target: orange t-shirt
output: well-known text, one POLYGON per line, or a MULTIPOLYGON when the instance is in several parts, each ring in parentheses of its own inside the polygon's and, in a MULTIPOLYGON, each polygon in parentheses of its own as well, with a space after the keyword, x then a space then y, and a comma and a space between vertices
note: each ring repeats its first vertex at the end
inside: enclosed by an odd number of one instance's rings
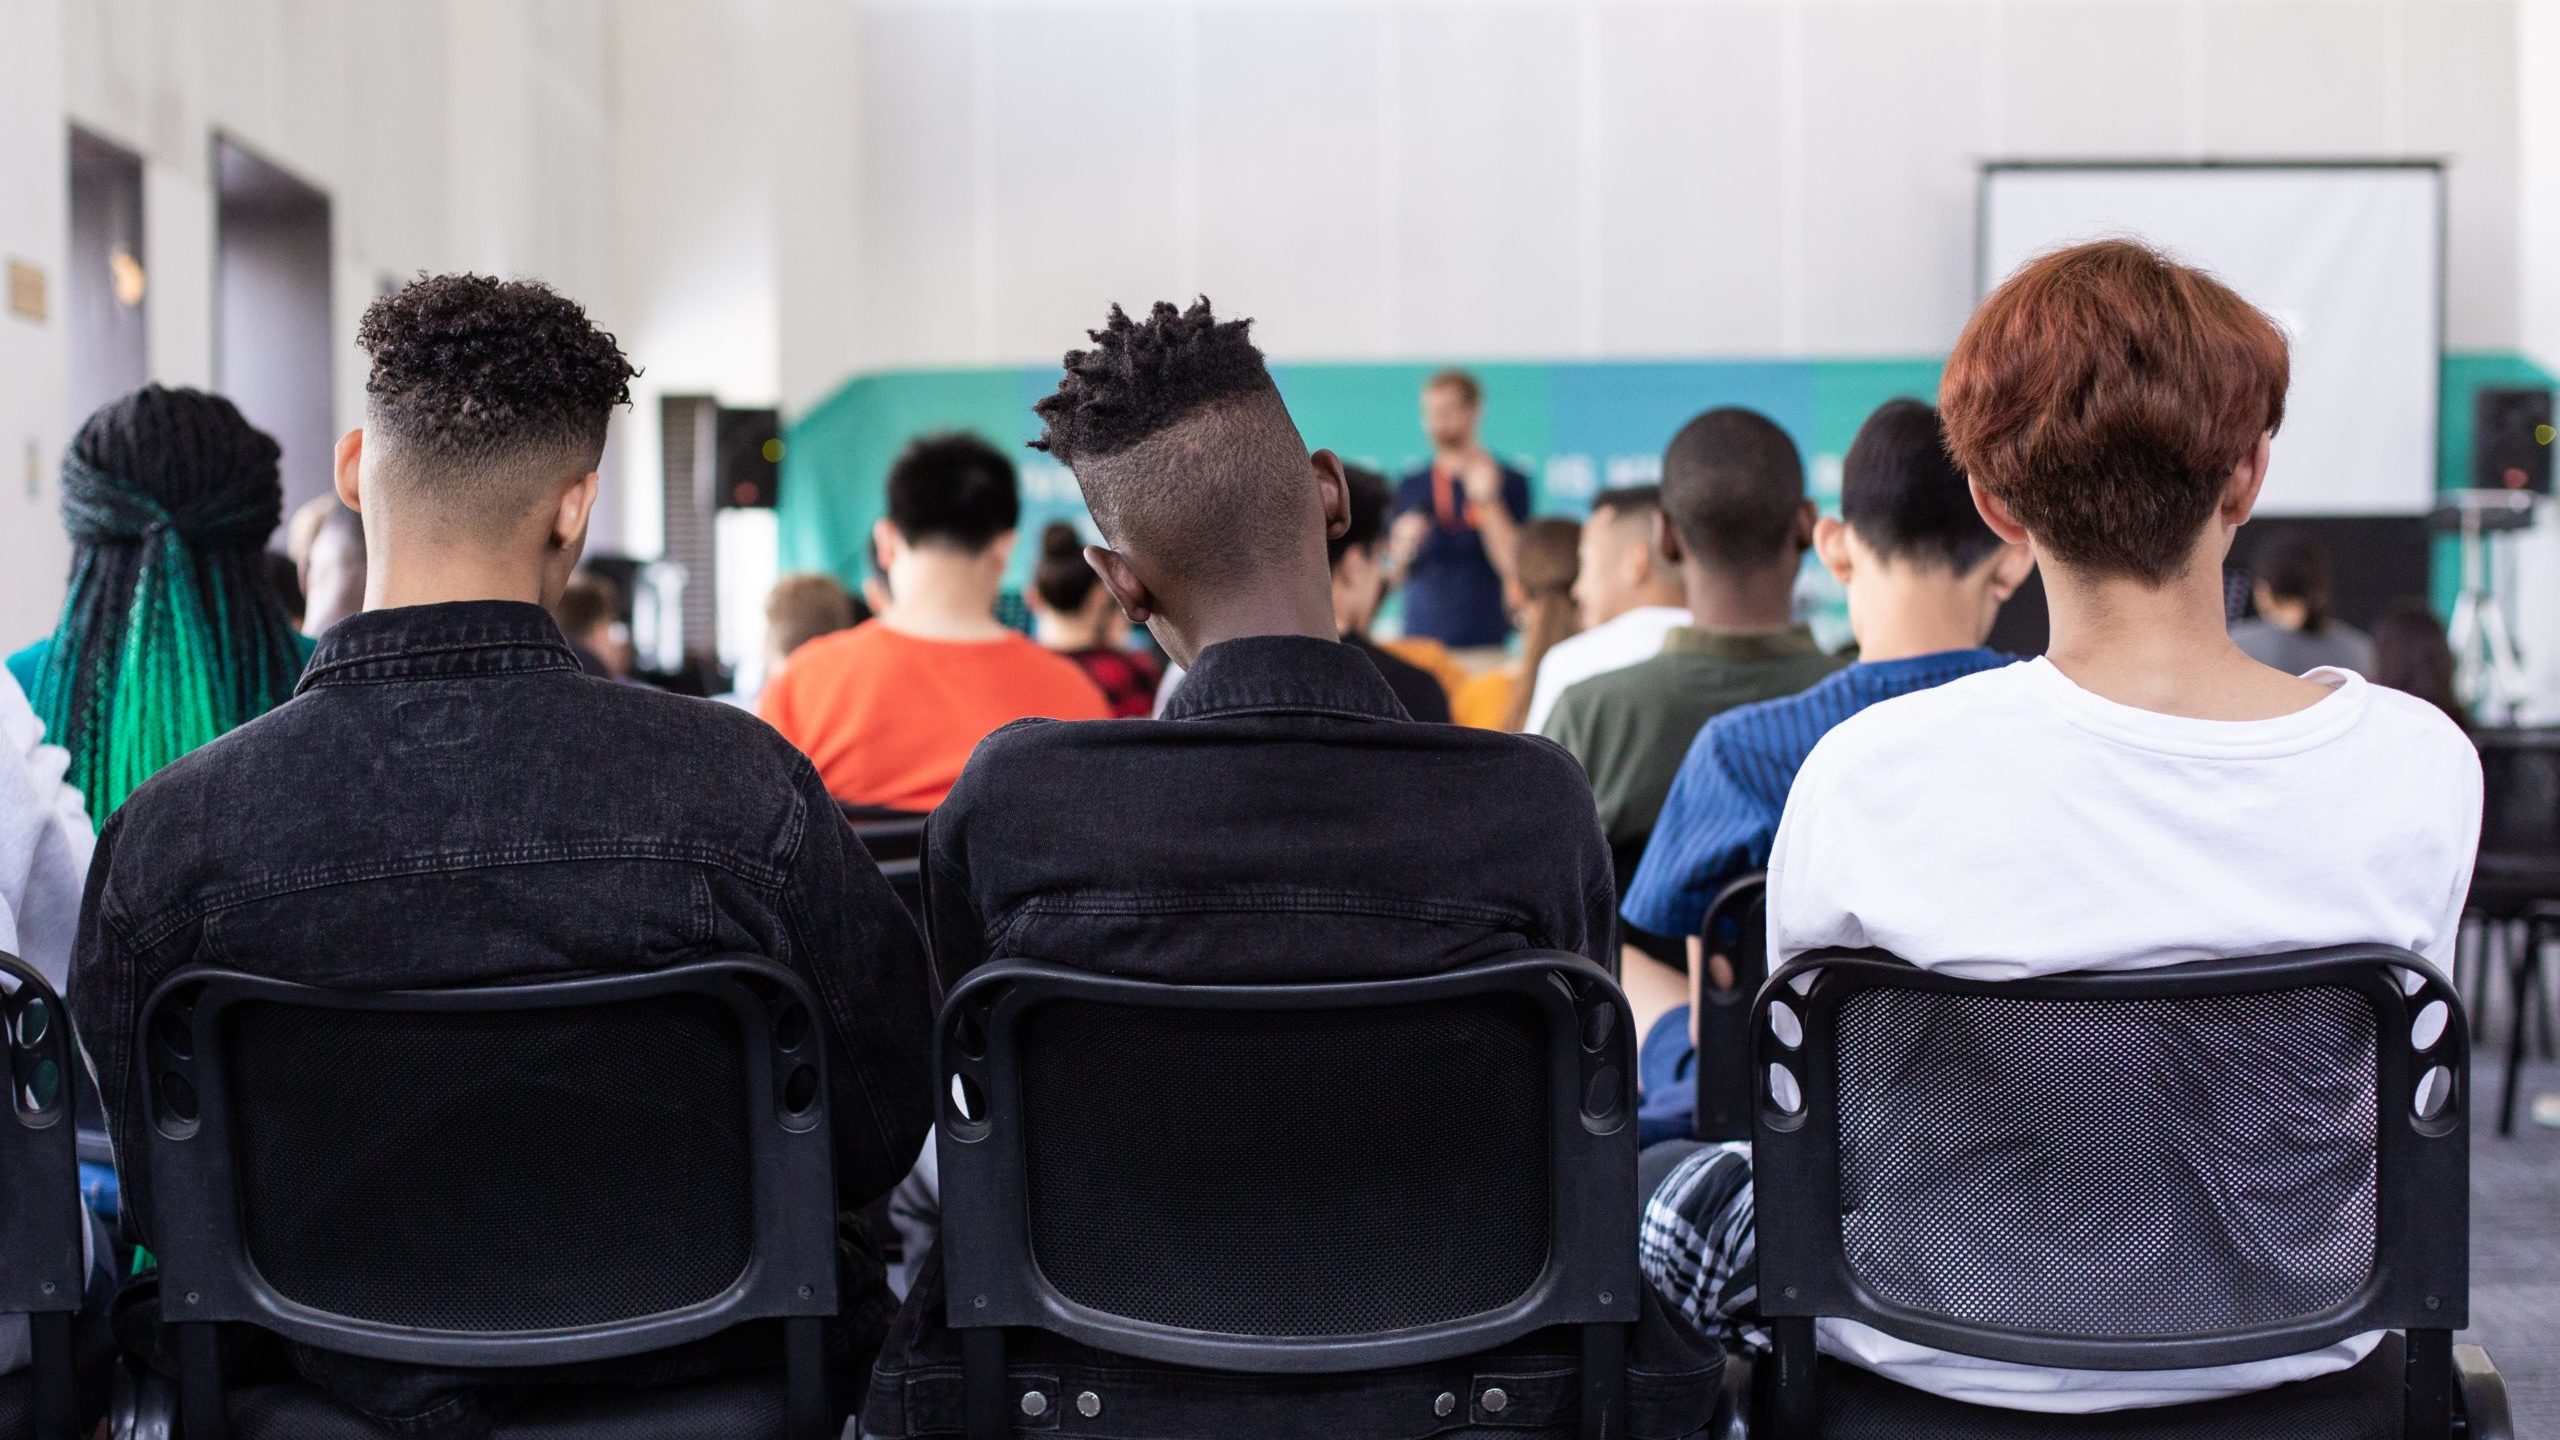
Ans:
POLYGON ((761 693, 760 715, 811 759, 831 794, 847 802, 915 812, 930 811, 946 797, 980 739, 1006 724, 1027 717, 1077 720, 1110 718, 1107 700, 1081 667, 1017 634, 986 641, 938 641, 901 633, 876 620, 805 643, 761 693))

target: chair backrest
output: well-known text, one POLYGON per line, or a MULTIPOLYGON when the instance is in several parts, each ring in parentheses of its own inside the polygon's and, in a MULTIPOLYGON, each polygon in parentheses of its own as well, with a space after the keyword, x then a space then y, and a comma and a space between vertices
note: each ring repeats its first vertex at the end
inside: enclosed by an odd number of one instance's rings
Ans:
POLYGON ((2489 728, 2474 732, 2484 770, 2484 807, 2479 850, 2484 857, 2560 863, 2560 728, 2489 728))
POLYGON ((2136 1370, 2222 1365, 2295 1354, 2378 1328, 2449 1331, 2467 1323, 2467 1027, 2453 989, 2414 953, 2378 944, 2119 972, 1993 982, 1952 978, 1870 952, 1817 953, 1788 965, 1763 988, 1755 1012, 1760 1107, 1755 1154, 1761 1310, 1770 1317, 1848 1317, 1917 1344, 2022 1364, 2136 1370))
POLYGON ((922 854, 924 831, 929 816, 839 802, 839 806, 860 843, 875 862, 885 866, 890 862, 916 859, 922 854))
POLYGON ((0 1315, 29 1315, 35 1362, 33 1433, 48 1440, 75 1434, 77 1407, 69 1351, 69 1318, 83 1304, 84 1272, 73 1093, 78 1053, 65 1006, 43 977, 16 957, 0 951, 0 1051, 5 1051, 6 1097, 0 1099, 0 1315))
POLYGON ((141 1014, 154 1230, 170 1321, 244 1321, 321 1348, 398 1362, 444 1366, 542 1366, 656 1351, 754 1318, 826 1316, 835 1310, 834 1200, 822 1034, 809 993, 788 971, 757 957, 727 956, 640 973, 516 986, 374 993, 309 987, 218 969, 187 969, 158 987, 141 1014))
POLYGON ((1701 924, 1700 937, 1705 955, 1723 954, 1734 968, 1734 985, 1724 989, 1702 980, 1698 988, 1696 1088, 1692 1134, 1705 1141, 1739 1141, 1752 1139, 1755 1087, 1751 1050, 1751 1003, 1767 976, 1766 873, 1753 871, 1728 883, 1711 902, 1701 924))
POLYGON ((1422 978, 1301 985, 1161 985, 1015 960, 975 970, 950 994, 938 1036, 943 1247, 953 1327, 1035 1327, 1116 1353, 1187 1366, 1266 1373, 1367 1371, 1473 1353, 1543 1326, 1632 1322, 1637 1306, 1634 1086, 1627 1003, 1603 970, 1574 955, 1529 951, 1422 978))
POLYGON ((82 1300, 82 1250, 73 1099, 76 1050, 65 1005, 43 977, 12 954, 0 953, 0 1030, 4 1032, 9 1092, 0 1109, 0 1315, 76 1312, 82 1300))

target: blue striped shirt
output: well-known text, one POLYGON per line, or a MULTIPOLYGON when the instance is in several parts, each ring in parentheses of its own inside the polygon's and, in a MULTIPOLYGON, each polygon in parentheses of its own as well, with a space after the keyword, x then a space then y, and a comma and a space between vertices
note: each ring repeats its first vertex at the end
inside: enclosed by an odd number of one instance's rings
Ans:
POLYGON ((1743 706, 1717 716, 1694 737, 1620 909, 1627 923, 1658 935, 1695 934, 1714 895, 1733 878, 1765 866, 1793 779, 1808 755, 1828 730, 1872 704, 2014 662, 2015 657, 1987 649, 1969 649, 1851 665, 1793 696, 1743 706))

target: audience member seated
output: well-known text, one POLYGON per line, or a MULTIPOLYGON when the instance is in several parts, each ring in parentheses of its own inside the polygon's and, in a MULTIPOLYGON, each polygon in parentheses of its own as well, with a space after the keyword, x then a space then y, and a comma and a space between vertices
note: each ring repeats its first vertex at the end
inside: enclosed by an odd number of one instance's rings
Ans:
MULTIPOLYGON (((1793 620, 1793 587, 1816 520, 1796 446, 1775 423, 1749 409, 1721 408, 1696 416, 1673 437, 1664 456, 1653 542, 1661 562, 1681 574, 1689 623, 1668 633, 1656 656, 1580 682, 1565 690, 1542 733, 1564 745, 1586 768, 1622 887, 1653 830, 1671 784, 1698 731, 1715 716, 1740 705, 1797 693, 1846 663, 1821 651, 1809 628, 1793 620)), ((1638 1016, 1655 1017, 1684 1000, 1689 982, 1674 966, 1681 944, 1631 936, 1620 973, 1638 1016)))
POLYGON ((1359 467, 1344 467, 1347 523, 1328 539, 1333 617, 1337 632, 1345 643, 1365 654, 1382 675, 1409 719, 1446 724, 1452 717, 1449 694, 1442 681, 1427 670, 1388 650, 1367 633, 1389 584, 1380 551, 1390 497, 1384 478, 1359 467))
POLYGON ((6 664, 54 741, 70 754, 69 782, 87 796, 90 818, 102 824, 137 787, 166 764, 289 698, 313 645, 296 631, 267 574, 266 540, 282 513, 277 445, 221 397, 152 385, 113 401, 89 417, 66 450, 61 473, 62 513, 74 549, 67 597, 53 634, 9 656, 6 664))
POLYGON ((1115 718, 1145 718, 1153 713, 1157 690, 1165 675, 1161 657, 1127 646, 1128 624, 1083 556, 1083 536, 1072 523, 1052 522, 1042 532, 1041 551, 1028 597, 1035 620, 1035 635, 1041 644, 1076 662, 1103 692, 1115 718))
POLYGON ((1520 526, 1529 518, 1530 492, 1528 477, 1498 462, 1481 442, 1482 388, 1472 374, 1451 368, 1426 380, 1421 399, 1421 419, 1433 453, 1429 465, 1404 477, 1394 492, 1388 569, 1390 581, 1404 588, 1404 635, 1454 649, 1501 647, 1509 633, 1503 586, 1513 567, 1520 526))
POLYGON ((713 698, 753 711, 761 690, 783 671, 790 657, 811 640, 848 629, 870 616, 867 608, 832 575, 816 572, 801 572, 782 576, 769 591, 764 604, 766 624, 764 644, 755 690, 735 690, 713 698))
POLYGON ((331 493, 308 501, 294 512, 288 525, 288 549, 305 602, 299 625, 305 635, 316 638, 341 619, 362 609, 366 577, 365 543, 360 518, 331 493))
POLYGON ((59 992, 67 990, 68 969, 96 833, 81 792, 66 781, 72 757, 46 739, 45 728, 13 677, 0 674, 0 736, 7 744, 0 776, 0 951, 19 957, 59 992))
POLYGON ((2231 626, 2231 637, 2250 658, 2292 675, 2332 666, 2370 676, 2374 663, 2374 642, 2358 629, 2335 618, 2332 609, 2332 563, 2328 550, 2316 537, 2296 529, 2271 537, 2255 559, 2252 597, 2256 615, 2231 626))
MULTIPOLYGON (((2482 785, 2479 762, 2462 733, 2432 706, 2333 667, 2294 677, 2242 653, 2224 629, 2223 568, 2233 536, 2257 500, 2288 387, 2288 347, 2279 326, 2209 276, 2128 241, 2057 250, 2024 266, 1985 301, 1959 338, 1941 387, 1950 446, 1992 531, 2035 552, 2052 612, 2047 655, 1885 701, 1844 720, 1816 746, 1798 775, 1768 863, 1772 964, 1833 947, 1877 947, 1916 964, 1984 980, 2138 968, 2352 942, 2399 944, 2444 967, 2451 958, 2478 834, 2482 785)), ((2101 1412, 2242 1393, 2347 1368, 2374 1348, 2371 1334, 2295 1357, 2165 1373, 2043 1369, 1933 1351, 1848 1322, 1822 1322, 1824 1351, 1901 1383, 1965 1402, 2045 1412, 2101 1412)), ((1692 1317, 1747 1339, 1756 1276, 1748 1147, 1712 1146, 1685 1158, 1653 1194, 1642 1233, 1648 1278, 1692 1317)), ((2280 1207, 2293 1182, 2271 1173, 2255 1203, 2280 1207)))
MULTIPOLYGON (((764 725, 730 708, 585 677, 544 607, 564 591, 585 541, 608 420, 634 370, 577 305, 537 284, 454 274, 420 280, 370 306, 359 332, 372 361, 363 426, 338 442, 336 489, 362 515, 372 561, 365 610, 330 629, 293 701, 165 769, 107 823, 72 971, 71 1006, 98 1069, 120 1161, 125 1222, 146 1246, 154 1231, 134 1022, 153 987, 187 965, 208 962, 308 984, 391 989, 538 981, 668 964, 728 950, 763 954, 796 970, 823 1001, 839 1201, 848 1212, 890 1189, 911 1163, 931 1125, 931 981, 914 926, 855 842, 809 763, 764 725)), ((484 1435, 489 1411, 532 1379, 429 1372, 295 1347, 292 1364, 336 1400, 406 1435, 484 1435)), ((873 1252, 849 1234, 840 1359, 864 1364, 893 1306, 873 1252)), ((694 1376, 721 1363, 718 1337, 693 1350, 604 1367, 630 1384, 694 1376)), ((346 1155, 344 1165, 401 1164, 401 1156, 346 1155)))
POLYGON ((1520 639, 1518 654, 1467 679, 1452 696, 1453 719, 1459 724, 1514 733, 1523 732, 1534 679, 1545 656, 1579 629, 1579 614, 1574 597, 1582 526, 1573 520, 1549 517, 1531 521, 1522 531, 1513 572, 1506 580, 1506 599, 1520 639))
POLYGON ((1535 685, 1522 729, 1542 734, 1558 698, 1574 684, 1657 656, 1670 632, 1691 622, 1678 568, 1661 557, 1654 539, 1660 508, 1659 488, 1648 485, 1607 490, 1596 496, 1582 529, 1574 593, 1582 629, 1547 652, 1535 670, 1535 685))
POLYGON ((1001 623, 995 614, 1020 512, 1013 462, 981 439, 954 433, 917 440, 893 463, 887 483, 887 515, 872 532, 887 580, 888 604, 872 621, 809 643, 764 691, 758 707, 764 718, 812 759, 834 796, 853 805, 919 814, 939 806, 981 738, 1021 718, 1096 719, 1110 716, 1109 702, 1081 668, 1001 623))
POLYGON ((2413 599, 2397 603, 2381 617, 2372 635, 2373 657, 2368 677, 2375 683, 2416 696, 2444 712, 2452 721, 2468 730, 2472 719, 2458 692, 2458 667, 2443 626, 2427 603, 2413 599))
MULTIPOLYGON (((1731 987, 1736 979, 1723 957, 1700 955, 1700 929, 1712 900, 1732 881, 1765 867, 1794 776, 1816 743, 1839 722, 1877 702, 2012 662, 2010 657, 1982 647, 2002 604, 2033 567, 2027 548, 2004 542, 1983 522, 1948 454, 1937 411, 1907 398, 1886 403, 1862 427, 1844 458, 1839 517, 1819 520, 1814 535, 1817 556, 1843 587, 1859 660, 1793 696, 1728 710, 1708 723, 1690 747, 1620 911, 1626 922, 1644 932, 1689 937, 1691 984, 1731 987)), ((1694 1090, 1661 1082, 1690 1077, 1697 1038, 1692 1007, 1680 1007, 1647 1028, 1641 1057, 1646 1117, 1674 1119, 1686 1135, 1694 1090)))
MULTIPOLYGON (((60 994, 65 988, 95 836, 80 791, 64 783, 70 756, 44 740, 42 725, 12 676, 0 673, 0 739, 7 747, 0 759, 0 951, 24 961, 60 994)), ((31 1361, 29 1328, 23 1316, 0 1316, 0 1376, 23 1370, 31 1361)), ((84 1235, 99 1315, 112 1284, 112 1249, 100 1241, 84 1210, 84 1235)))
MULTIPOLYGON (((1602 960, 1610 940, 1610 870, 1582 779, 1566 755, 1533 739, 1413 722, 1374 664, 1338 634, 1325 551, 1353 525, 1352 487, 1334 454, 1308 451, 1242 322, 1216 320, 1204 299, 1183 312, 1161 303, 1141 322, 1115 309, 1090 349, 1069 353, 1059 391, 1038 403, 1046 449, 1075 473, 1104 541, 1087 552, 1120 606, 1190 672, 1161 720, 1009 726, 981 746, 928 834, 929 937, 947 983, 989 960, 1017 954, 1151 979, 1236 984, 1432 973, 1512 950, 1554 947, 1602 960)), ((1121 1395, 1077 1423, 1081 1434, 1263 1436, 1294 1399, 1353 1403, 1372 1378, 1206 1376, 1057 1343, 1058 1364, 1112 1366, 1121 1395)), ((906 1405, 912 1387, 957 1372, 959 1344, 945 1324, 939 1253, 926 1257, 875 1376, 864 1428, 883 1437, 921 1433, 942 1423, 906 1405)), ((1660 1384, 1715 1383, 1713 1350, 1650 1309, 1631 1350, 1640 1372, 1677 1350, 1681 1377, 1660 1384)), ((1411 1417, 1379 1416, 1377 1434, 1414 1433, 1411 1417)))
POLYGON ((628 679, 633 665, 628 629, 621 619, 621 591, 612 579, 593 570, 580 569, 572 573, 551 608, 553 619, 585 674, 612 680, 628 679))

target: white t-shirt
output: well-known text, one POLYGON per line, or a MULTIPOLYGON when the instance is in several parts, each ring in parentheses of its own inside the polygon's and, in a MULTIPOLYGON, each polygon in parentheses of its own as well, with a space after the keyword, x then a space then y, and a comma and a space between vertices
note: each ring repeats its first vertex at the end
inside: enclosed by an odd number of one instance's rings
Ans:
POLYGON ((60 993, 65 986, 95 836, 79 790, 65 783, 70 757, 60 748, 43 742, 43 725, 13 678, 0 671, 0 948, 23 958, 60 993))
MULTIPOLYGON (((1783 959, 1826 948, 1878 947, 1918 965, 1991 980, 2082 970, 2122 970, 2362 941, 2404 946, 2449 969, 2477 845, 2483 787, 2477 752, 2456 725, 2426 703, 2334 668, 2307 674, 2333 692, 2304 710, 2271 720, 2231 722, 2158 715, 2093 695, 2040 658, 1880 703, 1838 725, 1815 748, 1795 780, 1769 863, 1770 954, 1783 959)), ((2367 1334, 2308 1354, 2234 1366, 2162 1372, 2099 1372, 2029 1367, 1937 1352, 1848 1321, 1821 1322, 1822 1349, 1902 1383, 1968 1402, 2039 1411, 2087 1412, 2239 1394, 2346 1368, 2372 1350, 2367 1334)))
MULTIPOLYGON (((43 726, 13 677, 0 670, 0 949, 19 956, 62 993, 95 838, 79 790, 64 783, 70 759, 64 750, 42 742, 43 726)), ((0 1374, 14 1373, 29 1362, 27 1327, 23 1317, 0 1317, 0 1374)), ((91 1236, 84 1213, 82 1233, 86 1256, 91 1236)))
POLYGON ((1539 734, 1562 694, 1574 684, 1658 656, 1669 631, 1690 624, 1690 612, 1682 607, 1646 606, 1627 611, 1607 622, 1556 643, 1541 660, 1525 720, 1525 733, 1539 734))

